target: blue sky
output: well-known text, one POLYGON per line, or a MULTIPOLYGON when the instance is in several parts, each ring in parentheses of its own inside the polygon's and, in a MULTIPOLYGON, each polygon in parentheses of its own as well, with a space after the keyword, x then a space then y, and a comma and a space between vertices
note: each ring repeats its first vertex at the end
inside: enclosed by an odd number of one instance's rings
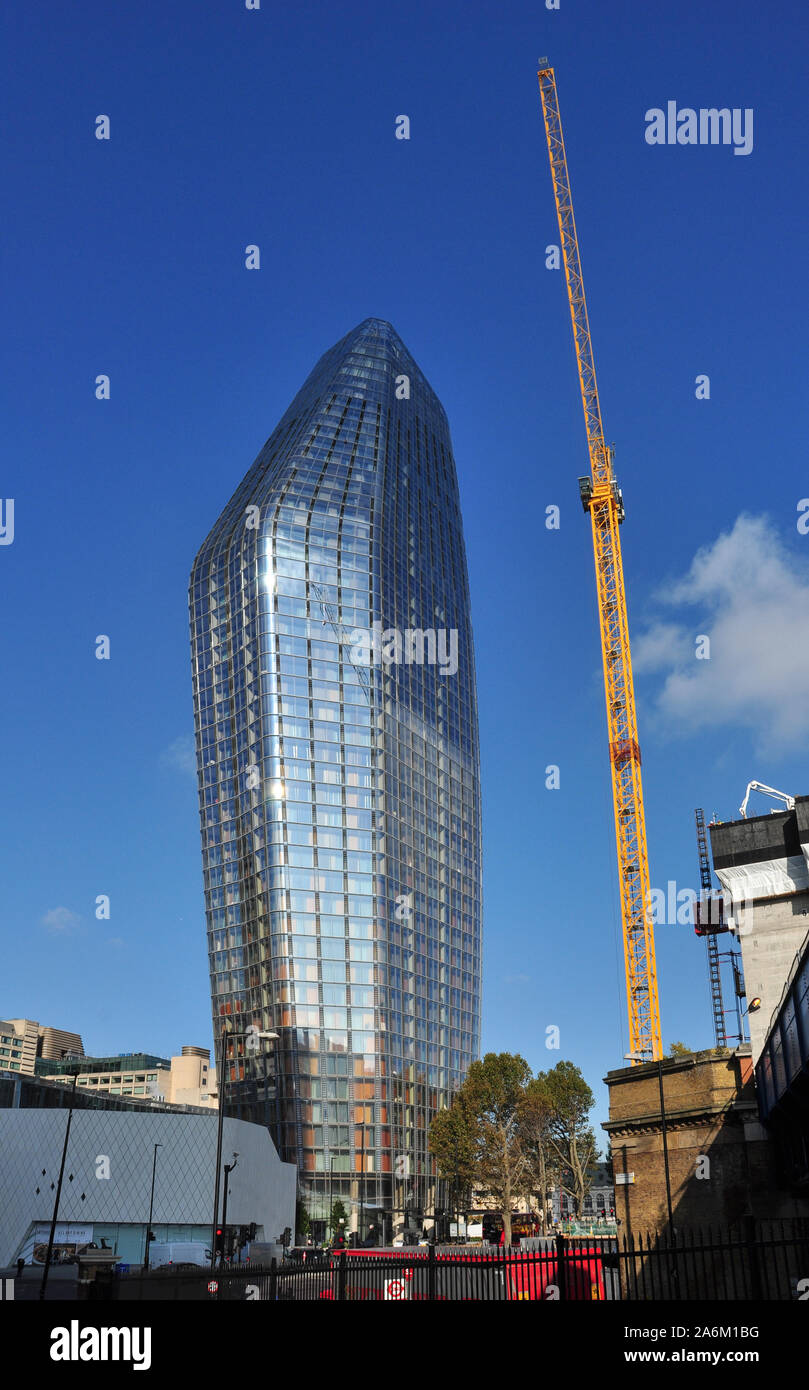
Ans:
MULTIPOLYGON (((46 0, 6 14, 4 190, 7 196, 4 497, 15 498, 15 541, 0 549, 3 637, 3 978, 0 1011, 79 1030, 91 1050, 168 1053, 211 1036, 195 782, 188 769, 192 724, 185 588, 194 552, 320 353, 369 314, 392 321, 444 402, 452 429, 465 520, 477 654, 484 778, 485 1049, 521 1051, 536 1069, 568 1056, 582 1067, 606 1113, 601 1077, 627 1050, 620 926, 591 541, 575 483, 588 461, 562 273, 545 269, 545 246, 558 240, 535 69, 541 53, 556 66, 607 437, 613 441, 628 514, 622 535, 635 652, 652 884, 695 885, 694 806, 732 818, 753 776, 794 793, 809 792, 809 576, 797 505, 808 493, 805 353, 804 6, 579 2, 375 5, 196 3, 62 6, 46 0), (647 145, 644 113, 667 104, 754 109, 754 149, 647 145), (712 636, 711 660, 695 660, 696 635, 712 636), (261 246, 261 270, 244 269, 246 245, 261 246), (111 896, 110 921, 94 919, 96 895, 111 896), (561 1028, 561 1052, 544 1049, 547 1025, 561 1028), (96 635, 110 636, 111 660, 94 659, 96 635), (111 140, 95 139, 95 116, 110 116, 111 140), (411 140, 394 139, 398 114, 411 117, 411 140), (560 530, 544 529, 547 505, 561 506, 560 530), (95 377, 110 376, 110 400, 95 400, 95 377), (559 765, 561 789, 545 790, 547 765, 559 765), (710 376, 710 400, 695 399, 697 375, 710 376)), ((657 930, 663 1038, 713 1044, 704 948, 688 926, 657 930)))

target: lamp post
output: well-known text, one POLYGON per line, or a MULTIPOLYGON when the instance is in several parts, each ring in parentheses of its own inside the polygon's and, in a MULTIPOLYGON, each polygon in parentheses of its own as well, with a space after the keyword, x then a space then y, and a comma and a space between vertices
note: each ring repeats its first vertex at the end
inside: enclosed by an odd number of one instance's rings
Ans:
POLYGON ((76 1090, 78 1075, 78 1070, 73 1076, 64 1142, 50 1230, 48 1246, 39 1295, 40 1301, 45 1299, 46 1290, 54 1243, 60 1197, 62 1185, 76 1090))
POLYGON ((335 1154, 330 1152, 329 1165, 329 1201, 328 1224, 329 1239, 333 1239, 333 1226, 332 1222, 333 1214, 333 1177, 334 1167, 333 1169, 335 1154))
POLYGON ((457 1130, 453 1130, 453 1156, 454 1160, 453 1171, 453 1220, 455 1227, 455 1234, 456 1242, 460 1237, 458 1215, 458 1139, 457 1130))
POLYGON ((224 1258, 225 1254, 224 1245, 227 1238, 227 1213, 229 1176, 237 1165, 238 1157, 238 1153, 234 1152, 233 1157, 234 1161, 231 1165, 225 1164, 224 1171, 223 1216, 222 1222, 223 1234, 223 1247, 221 1263, 224 1263, 224 1258))
POLYGON ((222 1147, 226 1080, 225 1068, 227 1041, 250 1036, 253 1039, 278 1039, 279 1035, 275 1032, 261 1031, 254 1027, 248 1032, 233 1032, 228 1018, 223 1018, 222 1023, 220 1066, 218 1076, 219 1107, 216 1154, 214 1205, 211 1235, 210 1268, 214 1272, 216 1261, 216 1232, 218 1220, 222 1147))
POLYGON ((151 1229, 153 1210, 153 1203, 155 1183, 157 1149, 163 1145, 155 1142, 154 1147, 149 1212, 146 1235, 146 1245, 144 1261, 144 1269, 148 1272, 150 1264, 150 1243, 152 1238, 151 1229))
POLYGON ((359 1237, 358 1244, 362 1245, 364 1237, 364 1204, 365 1182, 365 1141, 366 1127, 363 1119, 362 1128, 361 1167, 361 1180, 359 1194, 359 1237))

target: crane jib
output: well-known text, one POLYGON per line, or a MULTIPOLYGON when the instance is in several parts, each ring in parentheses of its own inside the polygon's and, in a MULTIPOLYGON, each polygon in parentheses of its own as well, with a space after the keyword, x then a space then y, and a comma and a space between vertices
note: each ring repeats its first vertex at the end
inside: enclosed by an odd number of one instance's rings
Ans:
POLYGON ((660 1058, 662 1052, 653 930, 649 910, 649 876, 639 748, 619 528, 624 516, 622 497, 614 475, 612 448, 605 441, 566 156, 554 71, 542 59, 538 76, 560 239, 592 476, 579 479, 580 498, 591 519, 598 601, 621 904, 629 1022, 630 1048, 636 1060, 660 1058))

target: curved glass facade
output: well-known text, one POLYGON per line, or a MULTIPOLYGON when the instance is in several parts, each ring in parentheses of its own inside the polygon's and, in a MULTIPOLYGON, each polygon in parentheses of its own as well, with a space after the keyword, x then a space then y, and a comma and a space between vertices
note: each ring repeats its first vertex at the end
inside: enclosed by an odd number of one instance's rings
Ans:
POLYGON ((296 1162, 309 1215, 324 1224, 337 1197, 355 1209, 364 1230, 381 1212, 414 1225, 437 1200, 426 1135, 433 1113, 450 1098, 479 1049, 481 965, 481 842, 477 709, 467 573, 456 476, 446 412, 390 324, 370 318, 328 351, 313 370, 206 539, 193 565, 190 588, 192 656, 204 877, 217 1066, 223 1025, 228 1027, 227 1110, 269 1124, 283 1160, 296 1162))

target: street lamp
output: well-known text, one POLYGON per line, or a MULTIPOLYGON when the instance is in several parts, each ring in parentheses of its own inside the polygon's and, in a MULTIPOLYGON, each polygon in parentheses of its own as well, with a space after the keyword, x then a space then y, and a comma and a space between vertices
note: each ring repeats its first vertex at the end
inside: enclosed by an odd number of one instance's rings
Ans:
POLYGON ((455 1225, 456 1235, 456 1240, 459 1239, 458 1200, 458 1138, 457 1129, 453 1129, 453 1193, 452 1197, 453 1205, 453 1220, 455 1225))
POLYGON ((278 1039, 279 1035, 275 1032, 261 1031, 254 1027, 247 1031, 237 1032, 231 1029, 229 1018, 223 1018, 222 1023, 220 1068, 218 1079, 219 1107, 216 1156, 214 1206, 211 1236, 210 1267, 214 1271, 216 1260, 216 1234, 218 1219, 220 1183, 226 1079, 225 1070, 227 1041, 250 1036, 254 1039, 278 1039))
POLYGON ((157 1150, 164 1145, 158 1143, 154 1143, 153 1166, 151 1185, 149 1214, 146 1235, 146 1245, 144 1261, 144 1270, 148 1271, 150 1263, 150 1243, 152 1238, 151 1229, 153 1210, 157 1150))
POLYGON ((49 1239, 39 1294, 39 1300, 45 1300, 47 1284, 52 1257, 61 1191, 75 1100, 78 1074, 74 1071, 70 1096, 65 1134, 50 1230, 49 1239))
POLYGON ((222 1258, 221 1263, 224 1263, 224 1245, 227 1238, 227 1215, 228 1195, 229 1177, 237 1165, 239 1153, 235 1152, 233 1154, 234 1163, 230 1164, 225 1164, 224 1171, 223 1218, 222 1219, 223 1241, 222 1258))
POLYGON ((334 1153, 330 1153, 329 1162, 329 1202, 328 1225, 329 1238, 333 1240, 333 1184, 334 1160, 336 1156, 334 1153))
MULTIPOLYGON (((361 1133, 362 1137, 361 1158, 361 1181, 359 1191, 359 1239, 358 1244, 362 1245, 364 1238, 364 1207, 365 1185, 365 1143, 366 1127, 365 1122, 363 1119, 361 1133)), ((363 1115, 365 1112, 363 1105, 363 1115)))

